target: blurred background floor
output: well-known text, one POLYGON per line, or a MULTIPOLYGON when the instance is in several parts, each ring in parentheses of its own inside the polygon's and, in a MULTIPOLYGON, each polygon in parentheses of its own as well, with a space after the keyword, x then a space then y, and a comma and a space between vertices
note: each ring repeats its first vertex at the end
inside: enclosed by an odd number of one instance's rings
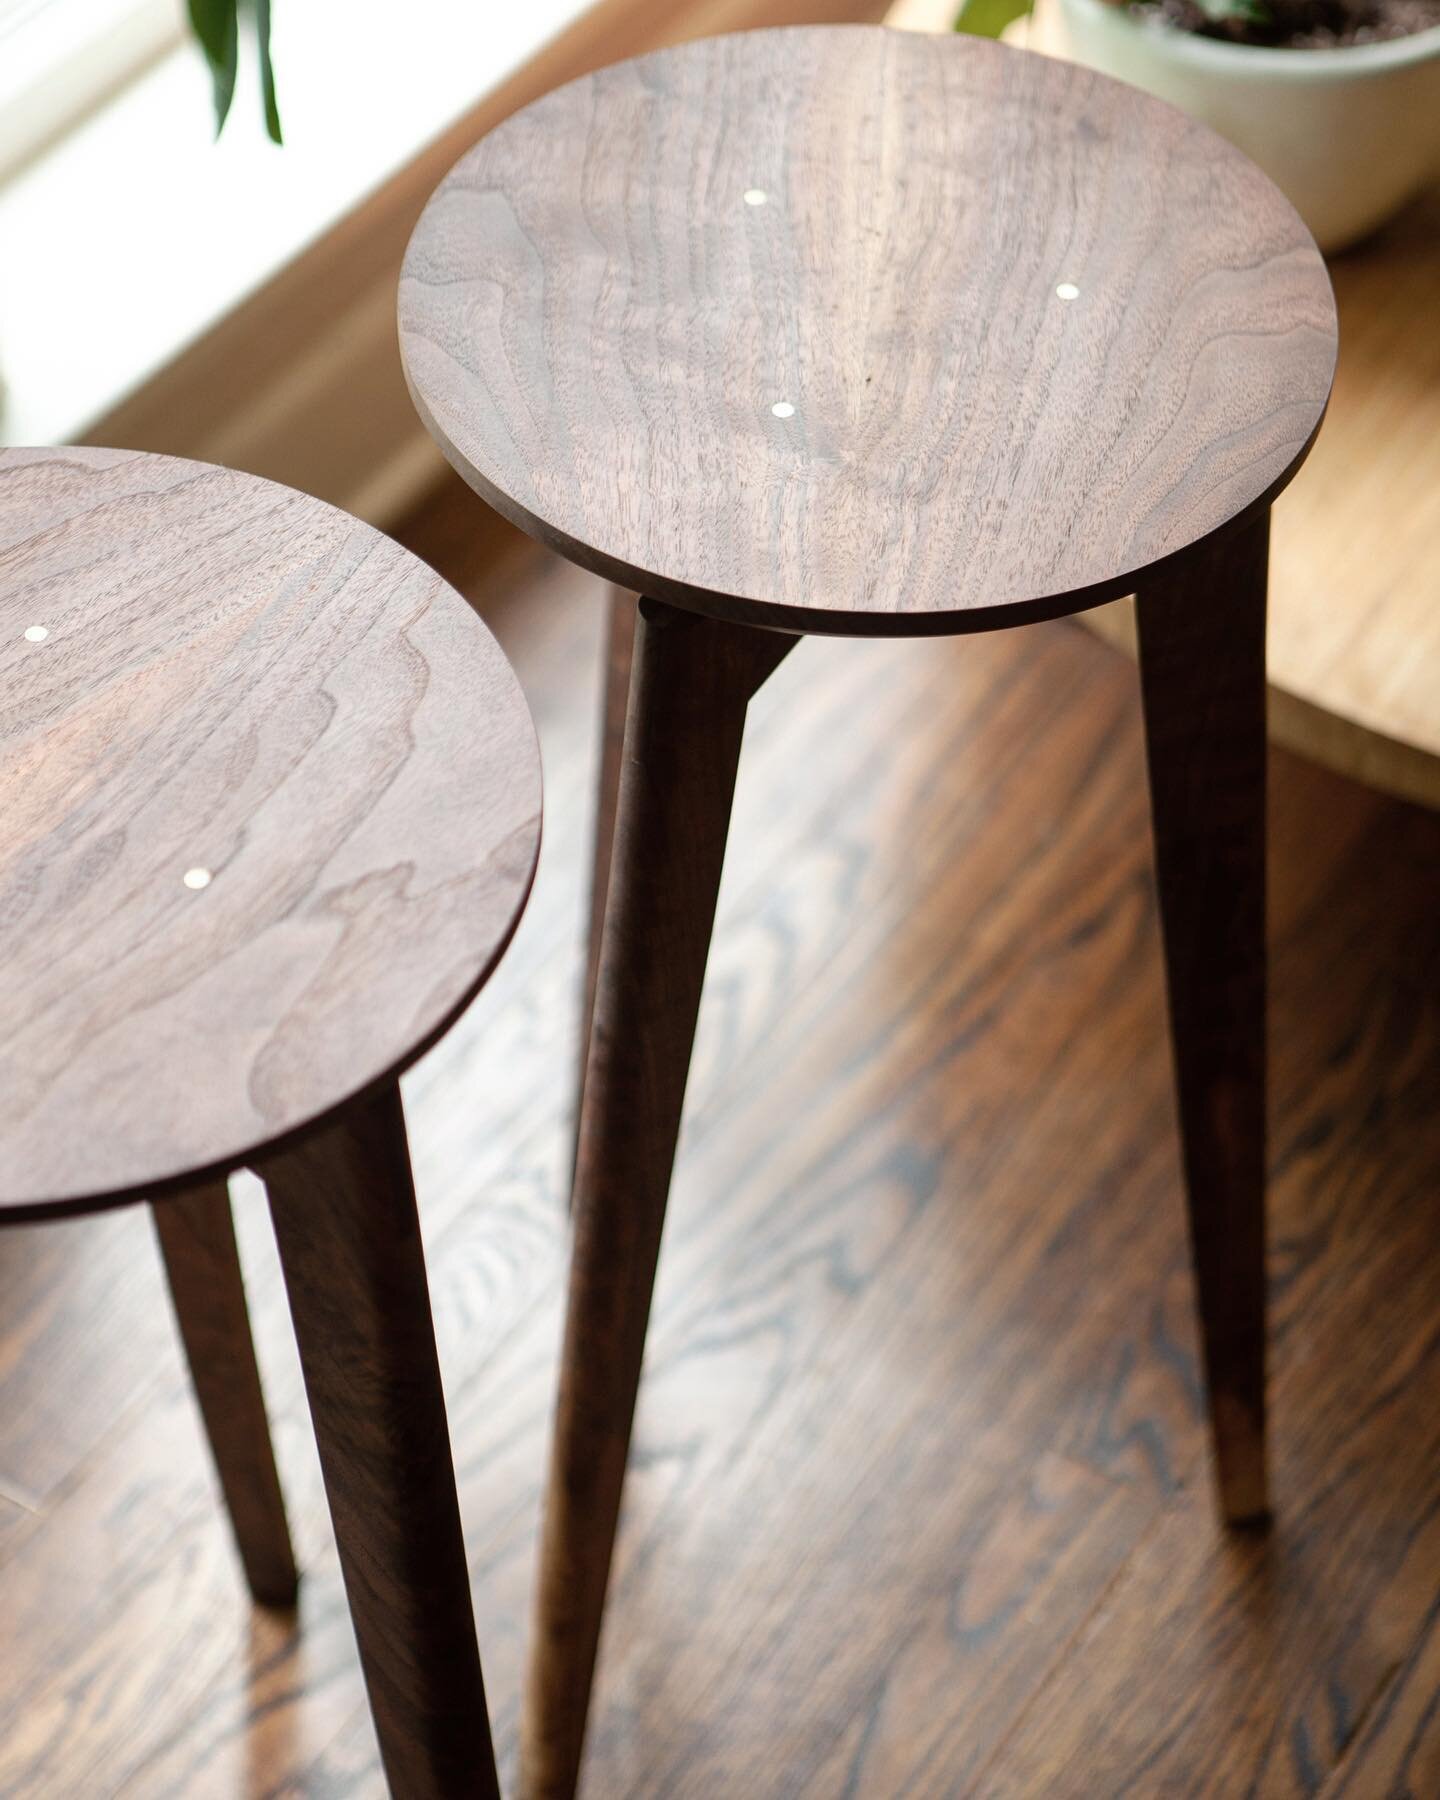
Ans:
MULTIPOLYGON (((810 641, 754 704, 653 1324, 587 1766, 590 1795, 1378 1795, 1440 1791, 1440 819, 1273 755, 1272 1262, 1277 1523, 1269 1537, 1221 1538, 1210 1508, 1165 1037, 1134 667, 1071 623, 981 638, 891 645, 810 641)), ((369 1796, 383 1793, 262 1202, 246 1178, 234 1185, 259 1344, 305 1579, 298 1620, 250 1611, 230 1552, 142 1210, 0 1236, 0 1792, 7 1796, 369 1796)), ((503 1771, 513 1779, 517 1691, 562 1296, 569 1110, 595 735, 599 585, 496 525, 455 485, 410 520, 406 540, 472 594, 516 664, 539 721, 547 769, 546 843, 532 906, 498 978, 405 1086, 481 1637, 503 1771)))

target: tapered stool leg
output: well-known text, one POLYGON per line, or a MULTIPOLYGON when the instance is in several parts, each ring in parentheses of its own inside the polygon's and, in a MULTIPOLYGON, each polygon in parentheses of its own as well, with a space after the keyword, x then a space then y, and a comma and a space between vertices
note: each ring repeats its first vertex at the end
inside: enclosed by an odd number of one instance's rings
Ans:
POLYGON ((406 1800, 499 1796, 400 1095, 393 1085, 263 1166, 342 1569, 386 1775, 393 1794, 406 1800))
POLYGON ((600 946, 609 880, 637 612, 637 597, 616 585, 611 590, 604 649, 600 750, 595 811, 586 970, 579 1035, 572 1179, 578 1148, 590 1030, 594 1012, 600 946))
POLYGON ((290 1607, 295 1603, 298 1580, 255 1355, 227 1185, 219 1179, 154 1204, 152 1211, 173 1305, 193 1385, 245 1575, 253 1597, 263 1605, 290 1607))
POLYGON ((1266 991, 1265 902, 1267 513, 1203 548, 1137 598, 1137 620, 1158 881, 1185 1180, 1220 1507, 1230 1524, 1261 1520, 1267 1514, 1265 1344, 1266 991))
POLYGON ((716 623, 643 599, 639 607, 608 903, 605 912, 575 1188, 572 1275, 543 1529, 535 1622, 522 1724, 521 1791, 530 1800, 571 1795, 576 1785, 663 1221, 720 878, 747 701, 794 641, 784 636, 716 623))

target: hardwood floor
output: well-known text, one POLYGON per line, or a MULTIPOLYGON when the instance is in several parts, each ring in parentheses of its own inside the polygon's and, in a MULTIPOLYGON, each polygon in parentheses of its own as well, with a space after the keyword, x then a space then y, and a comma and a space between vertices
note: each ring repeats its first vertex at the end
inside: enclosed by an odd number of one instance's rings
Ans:
MULTIPOLYGON (((803 644, 754 702, 657 1297, 586 1772, 591 1796, 1431 1795, 1440 1787, 1440 821, 1277 754, 1272 765, 1274 1530, 1226 1539, 1212 1522, 1168 1067, 1134 667, 1070 624, 958 642, 803 644)), ((238 1181, 238 1228, 303 1580, 298 1622, 248 1607, 183 1374, 145 1211, 0 1234, 0 1794, 7 1796, 372 1796, 382 1791, 263 1200, 238 1181)), ((504 966, 463 1023, 404 1083, 497 1749, 509 1778, 555 1358, 603 589, 517 540, 475 595, 518 667, 543 731, 547 838, 533 904, 504 966)), ((450 490, 413 522, 408 540, 463 585, 480 529, 476 503, 450 490)))

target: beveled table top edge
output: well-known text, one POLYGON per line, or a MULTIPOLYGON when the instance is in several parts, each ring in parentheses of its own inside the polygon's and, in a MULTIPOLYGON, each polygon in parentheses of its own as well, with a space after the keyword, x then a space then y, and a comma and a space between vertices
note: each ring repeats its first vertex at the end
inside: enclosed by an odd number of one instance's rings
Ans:
POLYGON ((624 589, 717 621, 796 635, 872 639, 902 639, 972 635, 1074 616, 1133 593, 1272 505, 1294 479, 1314 447, 1328 410, 1328 397, 1311 432, 1290 463, 1270 485, 1220 525, 1163 556, 1082 589, 944 612, 865 611, 809 608, 695 587, 627 563, 573 538, 521 506, 472 466, 436 421, 404 362, 402 337, 402 359, 407 387, 419 417, 452 468, 479 497, 519 530, 581 568, 624 589))
MULTIPOLYGON (((1301 228, 1302 244, 1312 251, 1329 300, 1330 355, 1326 391, 1312 428, 1291 459, 1264 488, 1216 525, 1159 556, 1084 586, 930 611, 812 606, 696 585, 644 568, 573 536, 520 503, 476 467, 437 418, 413 374, 407 352, 404 298, 414 252, 432 208, 487 138, 507 125, 504 119, 458 157, 431 194, 407 244, 397 290, 397 334, 405 383, 422 422, 454 470, 492 507, 515 526, 575 564, 615 584, 715 620, 800 635, 893 638, 965 635, 1070 616, 1125 596, 1272 504, 1299 472, 1314 445, 1328 408, 1338 354, 1338 318, 1328 270, 1297 212, 1273 182, 1268 184, 1301 228)), ((870 34, 914 42, 918 34, 878 22, 844 21, 752 27, 621 57, 561 84, 527 104, 533 107, 568 90, 579 90, 610 72, 723 40, 798 37, 823 33, 870 34)), ((1087 81, 1142 97, 1146 105, 1182 117, 1189 129, 1213 137, 1229 157, 1241 155, 1226 138, 1171 103, 1092 69, 1082 70, 1087 81)), ((984 47, 1007 58, 1053 62, 1036 52, 989 39, 984 47)), ((943 40, 932 33, 918 35, 932 45, 943 40)))
POLYGON ((468 990, 398 1061, 361 1083, 355 1090, 298 1120, 277 1135, 254 1141, 211 1161, 115 1189, 19 1201, 0 1200, 0 1228, 87 1216, 149 1202, 162 1203, 208 1181, 221 1179, 245 1169, 256 1170, 260 1162, 287 1149, 337 1119, 353 1104, 387 1089, 415 1066, 446 1036, 482 992, 508 950, 528 906, 538 865, 543 822, 535 837, 535 851, 519 903, 505 935, 468 990))

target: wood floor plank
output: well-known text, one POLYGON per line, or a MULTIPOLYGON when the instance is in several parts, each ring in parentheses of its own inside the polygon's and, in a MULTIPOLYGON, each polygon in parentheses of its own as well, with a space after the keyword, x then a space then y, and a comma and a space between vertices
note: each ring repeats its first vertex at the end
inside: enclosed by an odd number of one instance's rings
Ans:
MULTIPOLYGON (((955 644, 803 644, 753 704, 641 1399, 587 1774, 592 1796, 1264 1793, 1419 1793, 1435 1785, 1440 1466, 1436 1429, 1440 1021, 1440 822, 1277 757, 1272 848, 1277 1532, 1229 1545, 1211 1518, 1162 1004, 1134 669, 1072 626, 1054 625, 955 644)), ((0 1238, 0 1484, 37 1508, 0 1507, 0 1792, 378 1797, 382 1789, 262 1200, 241 1177, 235 1203, 256 1334, 304 1576, 298 1631, 245 1605, 140 1213, 0 1238)), ((566 1251, 564 1196, 603 596, 596 583, 516 542, 472 591, 522 672, 546 751, 547 837, 531 912, 478 1006, 404 1083, 471 1571, 503 1775, 513 1774, 516 1707, 566 1251)), ((474 498, 450 492, 415 524, 411 540, 464 583, 474 498)))
POLYGON ((1436 821, 1397 808, 1378 816, 1325 896, 1284 942, 1277 970, 1277 1132, 1272 1263, 1276 1278, 1276 1531, 1266 1540, 1214 1542, 1194 1501, 1174 1513, 1127 1569, 1101 1618, 1035 1700, 1025 1726, 986 1772, 987 1792, 1167 1792, 1315 1794, 1332 1781, 1358 1795, 1425 1792, 1424 1678, 1407 1693, 1399 1672, 1424 1663, 1440 1569, 1440 1430, 1433 1396, 1440 1377, 1440 1236, 1435 1171, 1440 1165, 1440 1119, 1434 1106, 1440 1050, 1440 930, 1433 909, 1436 821))
POLYGON ((1428 1567, 1419 1574, 1434 1597, 1408 1656, 1382 1687, 1320 1792, 1323 1800, 1365 1800, 1372 1795, 1401 1796, 1440 1793, 1440 1595, 1436 1595, 1432 1572, 1428 1567))
POLYGON ((173 1327, 158 1286, 153 1310, 136 1309, 130 1287, 131 1270, 155 1258, 153 1249, 141 1243, 149 1223, 141 1214, 128 1212, 72 1223, 19 1227, 0 1234, 0 1419, 0 1490, 20 1493, 29 1505, 41 1508, 113 1424, 119 1411, 141 1398, 135 1381, 167 1342, 173 1327), (111 1346, 123 1338, 130 1352, 117 1360, 111 1346))

